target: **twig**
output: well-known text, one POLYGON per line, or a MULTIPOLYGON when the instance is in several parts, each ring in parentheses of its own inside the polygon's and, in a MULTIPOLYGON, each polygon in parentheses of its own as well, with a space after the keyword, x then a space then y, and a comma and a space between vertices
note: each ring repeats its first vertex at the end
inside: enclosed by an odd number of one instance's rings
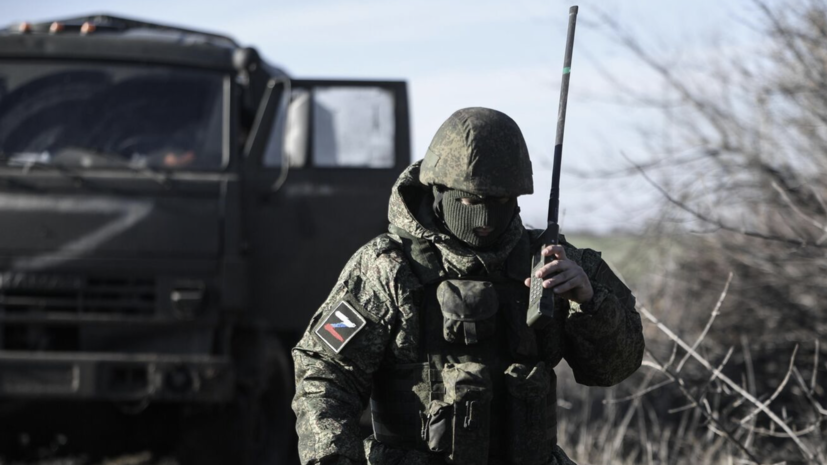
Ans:
POLYGON ((644 366, 656 369, 657 370, 661 370, 661 372, 664 368, 665 367, 655 362, 646 360, 641 361, 641 366, 644 366))
POLYGON ((804 247, 810 246, 818 248, 827 248, 827 245, 819 243, 809 243, 803 240, 780 236, 766 234, 742 228, 739 229, 724 223, 720 220, 708 216, 693 209, 670 194, 661 186, 651 179, 645 171, 621 151, 622 156, 637 168, 646 181, 656 189, 670 202, 700 220, 716 226, 721 229, 751 237, 769 241, 779 242, 804 247))
MULTIPOLYGON (((798 447, 807 460, 812 461, 814 457, 807 446, 798 438, 786 423, 773 412, 763 405, 753 396, 746 391, 724 374, 718 373, 719 378, 728 385, 740 395, 745 398, 765 412, 772 420, 788 434, 798 447)), ((698 354, 682 340, 663 324, 643 306, 639 306, 638 311, 658 327, 658 329, 679 345, 685 350, 703 366, 712 372, 716 369, 709 364, 709 362, 698 354)))
MULTIPOLYGON (((578 178, 592 180, 596 179, 598 180, 609 179, 633 176, 636 172, 636 167, 631 167, 620 170, 614 169, 602 171, 595 171, 594 168, 586 170, 571 169, 569 172, 578 178)), ((710 156, 706 153, 710 150, 701 148, 706 152, 701 155, 696 155, 666 159, 668 158, 654 160, 641 165, 645 169, 654 168, 659 168, 663 163, 669 162, 668 169, 685 164, 689 164, 706 159, 710 156)))
POLYGON ((821 196, 818 191, 812 184, 808 184, 808 186, 820 205, 824 211, 824 213, 827 213, 827 205, 821 196))
POLYGON ((774 393, 768 399, 752 412, 739 421, 738 423, 742 425, 749 420, 766 408, 774 401, 781 392, 789 380, 794 367, 794 361, 799 346, 796 344, 789 362, 789 367, 782 381, 776 389, 774 393))
POLYGON ((788 31, 780 21, 777 16, 769 7, 766 3, 760 0, 753 0, 753 3, 759 7, 771 23, 776 33, 780 34, 787 46, 787 49, 791 51, 800 64, 804 65, 807 72, 803 73, 813 86, 819 86, 821 83, 818 78, 811 75, 810 68, 806 66, 807 61, 806 59, 790 37, 790 35, 788 31))
MULTIPOLYGON (((699 398, 706 402, 705 396, 711 383, 716 379, 717 375, 713 374, 700 391, 699 398)), ((722 361, 717 370, 720 372, 729 360, 735 348, 731 347, 722 361)), ((696 407, 696 404, 692 403, 682 407, 671 409, 667 412, 671 414, 676 413, 691 408, 696 407)), ((711 414, 711 410, 707 403, 706 408, 711 414)))
POLYGON ((675 382, 670 379, 659 383, 637 392, 631 395, 625 397, 614 399, 604 399, 602 404, 614 404, 629 401, 643 396, 662 387, 666 386, 675 382))
POLYGON ((809 216, 800 210, 792 201, 782 187, 778 185, 777 181, 772 181, 771 184, 772 186, 779 194, 791 209, 805 220, 817 228, 827 233, 827 228, 821 223, 815 219, 809 216))
MULTIPOLYGON (((791 438, 790 434, 786 433, 777 432, 771 429, 767 429, 746 425, 738 425, 738 427, 745 429, 764 436, 778 438, 785 438, 783 439, 791 438)), ((793 431, 794 437, 801 437, 814 432, 819 425, 818 421, 800 430, 793 431)))
POLYGON ((723 140, 728 140, 724 122, 731 121, 731 117, 718 107, 709 102, 701 101, 685 84, 675 77, 669 66, 656 60, 646 52, 640 44, 630 35, 624 32, 614 18, 607 14, 598 12, 600 19, 613 30, 617 38, 644 63, 654 70, 675 90, 700 113, 708 119, 723 140))
MULTIPOLYGON (((700 392, 699 398, 705 398, 707 392, 709 388, 714 381, 717 377, 717 374, 713 373, 713 374, 703 387, 700 392)), ((734 347, 730 347, 727 353, 722 361, 719 365, 716 370, 717 373, 720 373, 729 360, 734 350, 734 347)))
MULTIPOLYGON (((797 368, 792 369, 797 381, 805 393, 806 396, 816 411, 817 415, 820 415, 814 424, 812 425, 814 428, 820 426, 823 420, 823 417, 827 417, 827 410, 823 408, 819 402, 814 398, 813 393, 807 390, 804 380, 797 368)), ((824 463, 824 458, 821 449, 817 449, 816 453, 821 463, 824 463)))
POLYGON ((672 365, 676 358, 678 345, 673 343, 672 350, 670 357, 667 361, 664 367, 668 367, 672 365))
MULTIPOLYGON (((698 407, 700 404, 699 399, 692 395, 686 387, 682 378, 676 373, 669 369, 664 367, 664 365, 660 365, 659 369, 662 369, 662 372, 671 379, 676 382, 682 394, 695 404, 697 411, 701 412, 708 421, 718 426, 720 430, 730 442, 737 446, 740 450, 756 463, 762 463, 756 458, 754 454, 750 451, 742 444, 730 433, 726 430, 719 420, 703 409, 698 407)), ((657 358, 649 351, 649 355, 657 362, 657 358)), ((640 310, 646 310, 642 307, 639 307, 640 310)))
MULTIPOLYGON (((717 315, 719 315, 719 311, 724 300, 733 277, 733 273, 730 271, 725 285, 706 325, 701 334, 692 346, 692 350, 694 350, 698 347, 709 331, 717 315)), ((688 352, 681 360, 676 368, 676 372, 680 373, 689 356, 688 352)))
MULTIPOLYGON (((612 444, 612 450, 618 450, 622 443, 623 438, 628 427, 640 402, 640 396, 636 397, 629 407, 619 425, 612 444)), ((650 372, 645 378, 641 384, 641 387, 645 386, 650 382, 652 377, 650 372)))
POLYGON ((817 378, 818 368, 818 364, 820 352, 820 346, 819 339, 815 338, 815 347, 814 356, 813 369, 810 386, 810 392, 811 394, 815 392, 817 378))
MULTIPOLYGON (((749 343, 747 337, 742 335, 741 338, 741 343, 743 348, 745 364, 746 364, 747 378, 747 389, 751 394, 755 395, 756 385, 754 369, 751 353, 749 349, 749 343)), ((749 447, 754 439, 755 435, 754 430, 749 430, 745 444, 749 447)), ((733 407, 737 407, 744 401, 744 397, 740 397, 733 407)), ((754 427, 754 420, 753 425, 754 427)))
POLYGON ((797 381, 804 391, 806 396, 818 413, 822 416, 827 417, 827 411, 814 397, 811 392, 807 390, 806 385, 799 371, 795 368, 793 369, 797 381))
POLYGON ((686 410, 687 410, 698 407, 696 403, 693 402, 680 407, 669 409, 668 412, 670 414, 679 413, 686 410))

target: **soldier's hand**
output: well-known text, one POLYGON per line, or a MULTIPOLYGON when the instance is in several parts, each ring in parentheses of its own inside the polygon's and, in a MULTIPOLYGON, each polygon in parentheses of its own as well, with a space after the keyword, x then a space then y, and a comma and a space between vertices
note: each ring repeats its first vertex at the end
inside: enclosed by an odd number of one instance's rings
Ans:
MULTIPOLYGON (((546 256, 552 256, 556 258, 537 271, 536 276, 540 278, 548 278, 543 281, 543 288, 553 288, 554 292, 564 298, 581 304, 589 302, 592 298, 594 292, 585 271, 576 263, 566 257, 565 251, 562 245, 552 245, 543 249, 542 254, 546 256)), ((526 279, 525 285, 530 287, 530 279, 526 279)))

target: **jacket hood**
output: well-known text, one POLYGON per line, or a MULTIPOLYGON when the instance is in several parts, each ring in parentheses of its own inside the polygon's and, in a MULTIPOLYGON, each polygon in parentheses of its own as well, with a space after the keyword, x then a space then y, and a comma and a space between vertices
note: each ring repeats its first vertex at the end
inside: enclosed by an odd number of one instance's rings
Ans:
POLYGON ((419 173, 422 161, 420 160, 407 167, 395 182, 390 199, 388 217, 390 224, 390 233, 399 236, 407 236, 432 242, 440 252, 442 264, 450 276, 459 277, 475 274, 491 273, 501 268, 508 256, 520 240, 524 229, 518 213, 495 246, 485 249, 474 249, 447 233, 443 232, 439 225, 439 221, 432 209, 433 197, 430 187, 419 182, 419 173))

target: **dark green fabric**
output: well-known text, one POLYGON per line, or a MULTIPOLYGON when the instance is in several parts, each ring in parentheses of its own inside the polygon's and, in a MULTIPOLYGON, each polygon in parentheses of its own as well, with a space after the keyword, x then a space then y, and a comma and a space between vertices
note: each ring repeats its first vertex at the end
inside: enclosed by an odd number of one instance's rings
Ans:
POLYGON ((397 235, 400 239, 403 251, 411 260, 411 264, 414 272, 422 283, 426 284, 440 280, 445 277, 445 273, 440 264, 440 258, 436 249, 430 242, 422 240, 391 224, 388 229, 391 233, 397 235))
POLYGON ((552 453, 553 443, 550 429, 554 427, 548 424, 549 416, 547 411, 549 404, 547 400, 550 387, 548 371, 542 361, 532 368, 523 364, 516 363, 510 366, 505 374, 507 393, 506 417, 508 440, 506 444, 507 456, 510 463, 525 465, 544 465, 552 453))
POLYGON ((485 364, 474 362, 464 362, 455 364, 447 364, 443 369, 444 403, 451 405, 453 410, 450 426, 451 447, 447 452, 447 462, 458 465, 487 465, 489 457, 489 443, 491 431, 491 401, 493 397, 493 389, 490 371, 485 364))
POLYGON ((476 344, 493 336, 496 332, 496 322, 495 315, 499 306, 497 293, 492 283, 483 281, 461 280, 446 280, 441 283, 437 290, 437 296, 443 316, 443 337, 447 342, 469 345, 476 344))
POLYGON ((493 198, 481 197, 471 193, 453 189, 449 189, 442 193, 441 208, 442 217, 446 227, 453 235, 465 243, 476 248, 486 248, 496 245, 499 239, 508 228, 515 215, 517 204, 516 197, 511 197, 506 203, 500 203, 493 198), (482 227, 488 227, 493 229, 487 236, 480 236, 474 230, 482 227), (466 205, 461 202, 463 198, 477 199, 480 203, 473 205, 466 205))
MULTIPOLYGON (((527 289, 522 282, 505 278, 499 278, 492 281, 469 279, 466 286, 473 287, 472 282, 494 287, 498 308, 493 317, 495 323, 493 336, 470 345, 460 341, 448 342, 443 335, 445 319, 443 304, 438 297, 440 286, 448 281, 431 283, 425 287, 420 318, 419 363, 391 366, 380 369, 374 376, 373 395, 371 403, 376 439, 387 444, 426 451, 430 442, 434 445, 441 444, 441 440, 434 436, 422 437, 422 427, 430 425, 426 418, 422 418, 418 413, 430 411, 435 402, 453 403, 452 395, 443 379, 446 367, 478 362, 487 367, 490 374, 492 399, 488 411, 490 434, 487 445, 481 443, 482 439, 461 441, 467 445, 472 444, 486 452, 495 464, 508 462, 507 400, 505 378, 506 369, 516 361, 533 367, 538 361, 537 347, 534 332, 515 330, 519 328, 527 328, 524 323, 527 289)), ((546 437, 549 444, 556 443, 555 425, 556 379, 552 370, 547 371, 549 393, 539 400, 553 407, 539 411, 545 413, 546 437)), ((463 418, 468 412, 461 410, 463 418)))

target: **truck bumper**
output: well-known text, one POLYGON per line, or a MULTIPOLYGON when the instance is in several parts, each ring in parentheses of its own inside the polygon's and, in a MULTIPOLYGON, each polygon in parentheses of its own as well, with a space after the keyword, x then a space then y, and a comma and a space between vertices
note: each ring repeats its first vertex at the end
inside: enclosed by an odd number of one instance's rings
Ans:
POLYGON ((29 399, 186 402, 218 403, 230 401, 234 394, 234 375, 230 359, 223 357, 184 355, 164 355, 97 353, 60 353, 13 351, 0 351, 0 399, 29 399))

